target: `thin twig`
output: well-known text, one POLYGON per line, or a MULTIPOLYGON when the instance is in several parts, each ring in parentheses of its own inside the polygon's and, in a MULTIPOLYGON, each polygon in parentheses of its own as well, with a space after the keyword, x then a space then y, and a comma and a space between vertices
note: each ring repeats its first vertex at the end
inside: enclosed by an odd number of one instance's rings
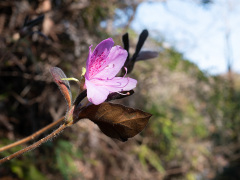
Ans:
POLYGON ((11 148, 27 142, 31 140, 33 140, 38 136, 44 132, 48 130, 58 124, 64 120, 64 117, 61 118, 56 121, 55 121, 41 129, 33 134, 25 138, 20 140, 13 143, 0 148, 0 152, 7 150, 11 148))
POLYGON ((6 157, 0 160, 0 164, 1 164, 12 159, 21 155, 26 152, 30 151, 38 147, 49 140, 53 138, 59 134, 67 127, 68 127, 68 124, 64 124, 62 125, 57 129, 47 136, 43 138, 35 143, 21 150, 17 151, 17 152, 6 157))

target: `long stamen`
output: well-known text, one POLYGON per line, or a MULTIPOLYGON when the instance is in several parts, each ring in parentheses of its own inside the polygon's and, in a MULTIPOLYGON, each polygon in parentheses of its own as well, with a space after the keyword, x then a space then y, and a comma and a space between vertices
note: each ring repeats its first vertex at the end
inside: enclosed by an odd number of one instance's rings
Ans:
POLYGON ((127 77, 128 82, 127 82, 125 86, 123 86, 123 88, 127 86, 129 82, 129 78, 127 77))
POLYGON ((123 77, 124 78, 127 74, 127 67, 124 67, 125 71, 125 73, 123 77))
POLYGON ((130 92, 126 92, 126 94, 119 92, 115 92, 121 95, 130 95, 130 92))

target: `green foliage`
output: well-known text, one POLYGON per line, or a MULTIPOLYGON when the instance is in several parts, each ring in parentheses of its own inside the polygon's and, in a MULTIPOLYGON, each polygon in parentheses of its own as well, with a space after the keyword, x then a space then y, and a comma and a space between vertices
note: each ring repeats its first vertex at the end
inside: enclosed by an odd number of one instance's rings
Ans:
MULTIPOLYGON (((54 149, 54 157, 57 161, 53 163, 57 165, 56 166, 57 171, 62 174, 63 178, 64 179, 68 180, 69 179, 73 179, 82 175, 77 171, 75 163, 75 160, 81 160, 83 156, 82 151, 75 148, 74 147, 70 141, 63 140, 59 139, 54 147, 51 142, 44 144, 45 148, 48 146, 51 146, 48 148, 54 149)), ((41 172, 41 171, 38 167, 39 164, 44 163, 46 167, 47 167, 52 164, 46 164, 49 159, 41 158, 41 160, 36 159, 34 153, 26 153, 25 155, 20 158, 16 158, 6 163, 5 165, 10 168, 11 172, 13 172, 18 178, 23 179, 29 180, 33 179, 44 180, 48 178, 41 172)), ((22 146, 17 146, 7 151, 2 152, 1 155, 4 157, 9 155, 23 148, 22 146)), ((6 139, 5 140, 4 139, 0 145, 1 146, 3 146, 10 143, 10 141, 6 139)), ((53 159, 49 161, 53 161, 55 159, 53 159)))
POLYGON ((186 180, 195 180, 196 178, 196 177, 192 172, 188 172, 190 173, 187 173, 186 178, 186 180))
POLYGON ((197 137, 201 139, 206 137, 208 134, 207 130, 203 121, 203 117, 202 116, 198 111, 192 104, 188 104, 185 109, 186 111, 185 118, 188 118, 189 120, 189 127, 191 130, 192 131, 188 134, 191 135, 192 137, 192 135, 197 137))
POLYGON ((2 93, 4 94, 0 94, 0 101, 2 101, 7 100, 7 99, 9 95, 9 93, 2 93))
POLYGON ((85 24, 85 26, 88 30, 89 31, 93 33, 100 33, 98 32, 97 31, 101 21, 106 20, 109 15, 113 14, 115 8, 111 6, 106 6, 107 1, 97 1, 91 0, 91 6, 86 7, 88 8, 83 9, 82 13, 82 17, 85 24))
MULTIPOLYGON (((43 180, 47 180, 48 178, 38 169, 37 164, 37 159, 33 158, 33 154, 29 153, 26 153, 25 155, 21 157, 21 159, 16 158, 2 165, 8 167, 11 172, 15 174, 18 178, 23 179, 30 180, 34 178, 34 179, 43 180)), ((15 147, 14 147, 9 150, 2 152, 1 153, 2 156, 5 157, 23 148, 22 146, 17 146, 15 147)), ((11 142, 8 140, 3 140, 0 146, 3 146, 8 144, 11 142)))
POLYGON ((30 165, 29 168, 29 172, 26 177, 25 179, 28 180, 32 180, 33 176, 35 179, 42 180, 47 180, 47 179, 42 173, 38 171, 36 167, 34 165, 30 165))
POLYGON ((55 147, 56 159, 57 168, 63 176, 64 179, 66 180, 75 178, 80 176, 80 175, 76 168, 75 163, 75 159, 81 159, 82 157, 82 153, 80 150, 74 149, 74 148, 71 142, 63 140, 59 140, 57 144, 57 147, 55 147))
POLYGON ((170 70, 172 70, 172 71, 176 69, 178 64, 182 61, 183 57, 182 59, 182 54, 181 54, 173 49, 169 49, 167 50, 169 59, 168 65, 170 70))
POLYGON ((47 180, 48 178, 41 173, 37 168, 36 165, 33 164, 29 162, 26 165, 25 163, 27 162, 23 161, 15 161, 15 163, 11 165, 11 168, 12 172, 16 174, 17 176, 18 177, 22 179, 30 180, 34 178, 34 179, 43 180, 47 180))
POLYGON ((165 171, 161 163, 161 158, 160 160, 159 155, 154 152, 148 147, 145 145, 141 145, 138 150, 138 153, 139 159, 143 166, 146 168, 148 167, 147 162, 152 166, 158 171, 161 173, 164 173, 165 171))
POLYGON ((151 126, 151 128, 154 134, 155 138, 159 140, 159 148, 161 152, 170 152, 167 150, 171 149, 171 145, 173 140, 173 132, 172 121, 170 117, 169 112, 167 112, 165 108, 165 111, 164 108, 157 107, 157 105, 153 105, 149 112, 154 115, 153 116, 151 126))
POLYGON ((214 77, 215 82, 211 84, 212 86, 212 91, 211 93, 209 105, 208 112, 210 115, 212 122, 216 128, 216 130, 213 135, 216 139, 215 140, 217 144, 227 143, 232 142, 238 142, 240 124, 240 118, 239 114, 240 104, 240 89, 235 84, 239 83, 236 78, 234 78, 234 75, 229 74, 225 77, 214 77), (217 121, 217 119, 221 119, 221 121, 217 121))
POLYGON ((182 53, 179 52, 173 48, 168 48, 170 49, 165 49, 165 51, 163 53, 161 58, 166 58, 166 60, 163 65, 169 69, 171 71, 179 71, 196 76, 197 79, 207 81, 208 79, 206 75, 207 75, 206 71, 205 73, 198 68, 197 65, 184 58, 182 53))

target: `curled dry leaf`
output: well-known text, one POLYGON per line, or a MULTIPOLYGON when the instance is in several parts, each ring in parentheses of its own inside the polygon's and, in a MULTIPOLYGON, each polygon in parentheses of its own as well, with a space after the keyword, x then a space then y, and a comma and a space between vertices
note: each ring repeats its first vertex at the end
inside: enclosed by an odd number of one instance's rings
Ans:
POLYGON ((67 78, 63 71, 59 68, 57 67, 52 67, 50 70, 51 73, 55 83, 57 84, 66 101, 68 106, 68 111, 71 107, 72 103, 72 97, 70 89, 70 85, 68 81, 66 80, 62 80, 63 78, 67 78))
POLYGON ((146 112, 144 112, 140 110, 127 107, 123 106, 124 105, 114 104, 105 102, 99 105, 91 105, 84 109, 79 115, 79 119, 86 118, 90 119, 92 121, 97 124, 103 133, 109 137, 117 139, 121 141, 127 141, 129 137, 130 138, 133 137, 142 131, 146 126, 149 120, 152 115, 146 112))

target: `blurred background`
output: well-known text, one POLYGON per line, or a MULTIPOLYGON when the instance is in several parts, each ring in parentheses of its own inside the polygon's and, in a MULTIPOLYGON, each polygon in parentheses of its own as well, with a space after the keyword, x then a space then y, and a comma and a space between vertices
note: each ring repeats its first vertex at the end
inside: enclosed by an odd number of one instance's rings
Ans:
MULTIPOLYGON (((55 139, 44 144, 36 149, 10 161, 0 165, 0 180, 28 180, 57 179, 61 180, 84 179, 88 180, 97 179, 101 180, 124 179, 195 180, 218 179, 235 180, 240 179, 240 147, 239 143, 240 133, 240 64, 238 60, 240 56, 239 46, 240 2, 236 0, 136 0, 132 1, 122 0, 95 1, 79 0, 17 0, 7 1, 1 0, 0 5, 0 147, 4 146, 30 135, 40 129, 63 116, 66 111, 65 101, 49 73, 49 68, 55 66, 61 67, 68 77, 80 78, 81 70, 85 65, 88 53, 88 48, 92 43, 94 47, 105 38, 112 37, 116 44, 122 45, 121 36, 128 31, 130 39, 130 54, 134 53, 139 34, 144 29, 148 29, 149 36, 142 49, 158 51, 160 55, 154 59, 138 62, 130 76, 138 80, 138 84, 134 95, 117 102, 134 108, 138 108, 153 114, 146 128, 138 135, 124 143, 110 138, 101 133, 97 126, 88 120, 84 120, 67 129, 55 139)), ((1 158, 6 156, 31 144, 31 142, 0 153, 1 158)), ((77 84, 71 83, 73 96, 77 96, 78 90, 77 84)), ((47 131, 37 139, 40 139, 52 131, 47 131)))

